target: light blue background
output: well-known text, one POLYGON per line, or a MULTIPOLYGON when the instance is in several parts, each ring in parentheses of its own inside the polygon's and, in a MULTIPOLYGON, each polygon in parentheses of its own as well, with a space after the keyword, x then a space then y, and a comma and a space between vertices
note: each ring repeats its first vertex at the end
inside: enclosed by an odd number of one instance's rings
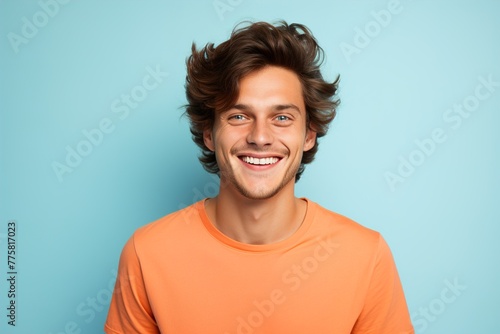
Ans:
POLYGON ((244 19, 274 21, 281 19, 308 25, 327 54, 323 75, 330 80, 341 74, 340 96, 342 103, 329 135, 322 140, 317 158, 297 185, 297 193, 383 233, 393 251, 418 333, 460 334, 500 332, 500 258, 500 171, 500 87, 496 87, 455 130, 443 117, 449 109, 473 95, 481 77, 500 83, 500 2, 491 0, 471 1, 399 1, 399 10, 385 27, 378 26, 371 11, 387 10, 390 1, 280 1, 220 0, 228 11, 217 12, 213 0, 191 1, 71 1, 58 9, 28 42, 13 48, 8 33, 22 34, 25 16, 30 22, 43 8, 37 1, 0 1, 0 226, 1 310, 0 333, 61 333, 74 322, 83 333, 100 333, 106 316, 109 296, 121 248, 136 228, 204 197, 215 195, 215 179, 204 172, 196 157, 199 152, 191 140, 186 119, 181 117, 184 98, 185 62, 193 40, 200 45, 225 40, 236 23, 244 19), (12 219, 18 222, 18 315, 16 328, 7 325, 6 250, 7 222, 12 219), (65 163, 67 145, 74 149, 85 138, 81 131, 94 129, 105 118, 112 120, 114 128, 71 173, 63 174, 61 183, 53 169, 53 162, 65 163), (386 172, 398 173, 399 157, 418 157, 416 140, 428 139, 435 128, 441 128, 446 137, 407 178, 391 188, 384 176, 386 172), (148 67, 169 73, 124 120, 112 111, 112 102, 141 84, 148 67), (355 46, 356 30, 372 29, 369 44, 348 57, 341 49, 342 42, 355 46), (439 301, 446 281, 462 285, 462 291, 447 294, 454 302, 439 301), (435 311, 426 319, 421 312, 429 307, 435 311))

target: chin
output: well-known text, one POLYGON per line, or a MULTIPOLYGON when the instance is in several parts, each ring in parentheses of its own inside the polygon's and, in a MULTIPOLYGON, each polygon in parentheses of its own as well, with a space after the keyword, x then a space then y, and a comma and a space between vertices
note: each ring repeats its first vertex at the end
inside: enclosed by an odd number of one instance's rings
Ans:
POLYGON ((283 183, 276 185, 273 187, 268 186, 263 187, 253 186, 255 187, 249 186, 245 187, 240 184, 235 184, 238 191, 241 195, 249 199, 256 200, 264 200, 269 199, 273 197, 281 192, 288 182, 287 183, 283 183))
POLYGON ((251 200, 265 200, 269 199, 273 197, 278 193, 276 192, 268 193, 261 192, 263 193, 250 192, 246 191, 242 190, 244 191, 240 191, 241 195, 251 200))

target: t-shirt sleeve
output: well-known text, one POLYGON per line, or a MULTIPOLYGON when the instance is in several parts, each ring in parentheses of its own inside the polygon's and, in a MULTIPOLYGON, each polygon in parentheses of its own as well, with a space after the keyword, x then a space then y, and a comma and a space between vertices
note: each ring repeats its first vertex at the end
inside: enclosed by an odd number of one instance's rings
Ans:
POLYGON ((143 278, 140 262, 136 252, 134 237, 133 235, 123 248, 120 259, 117 278, 106 322, 104 327, 104 331, 109 334, 129 334, 138 333, 145 334, 160 333, 155 321, 153 313, 149 303, 143 278))
POLYGON ((380 236, 379 238, 374 265, 363 309, 352 331, 352 334, 414 334, 414 330, 410 318, 401 283, 392 254, 385 240, 380 236))

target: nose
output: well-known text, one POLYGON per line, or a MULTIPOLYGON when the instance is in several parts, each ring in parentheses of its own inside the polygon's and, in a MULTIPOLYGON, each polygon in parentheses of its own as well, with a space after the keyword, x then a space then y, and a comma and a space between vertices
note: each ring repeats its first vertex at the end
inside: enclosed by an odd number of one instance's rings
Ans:
POLYGON ((252 125, 247 136, 247 141, 249 144, 253 144, 257 146, 262 147, 272 144, 273 138, 272 129, 269 127, 272 126, 265 121, 261 119, 262 120, 254 120, 252 125))

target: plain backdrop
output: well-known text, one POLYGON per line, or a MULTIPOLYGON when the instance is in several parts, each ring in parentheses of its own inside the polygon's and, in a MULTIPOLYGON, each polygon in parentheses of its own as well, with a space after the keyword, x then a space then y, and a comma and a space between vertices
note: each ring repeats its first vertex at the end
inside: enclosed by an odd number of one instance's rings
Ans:
POLYGON ((264 1, 260 0, 140 1, 26 1, 0 0, 0 269, 0 333, 102 333, 121 248, 136 228, 217 192, 217 178, 206 173, 197 161, 198 149, 191 140, 187 120, 183 117, 185 62, 193 41, 199 46, 224 41, 238 22, 252 20, 299 22, 309 26, 327 55, 322 72, 329 81, 341 75, 339 95, 342 102, 328 135, 321 140, 318 155, 298 183, 295 192, 383 234, 393 251, 417 333, 455 334, 500 332, 498 323, 500 291, 500 175, 500 115, 500 2, 491 0, 469 1, 392 0, 388 1, 264 1), (7 222, 17 222, 16 285, 16 327, 8 325, 7 222))

